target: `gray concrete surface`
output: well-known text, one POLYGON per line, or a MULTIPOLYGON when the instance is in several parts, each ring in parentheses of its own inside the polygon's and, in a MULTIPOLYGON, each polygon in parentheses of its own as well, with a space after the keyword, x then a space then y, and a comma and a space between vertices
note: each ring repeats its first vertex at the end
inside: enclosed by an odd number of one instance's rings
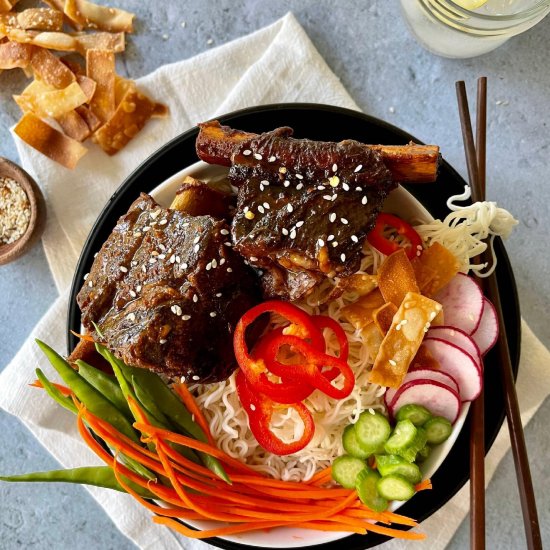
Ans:
MULTIPOLYGON (((463 79, 472 84, 480 74, 489 76, 489 126, 488 165, 489 197, 512 211, 521 222, 507 245, 519 287, 523 315, 542 341, 550 346, 550 277, 545 225, 549 211, 550 189, 548 182, 550 83, 548 52, 550 45, 550 18, 486 56, 461 61, 438 58, 421 49, 410 36, 400 16, 397 2, 358 0, 339 2, 323 0, 292 0, 265 2, 258 0, 151 2, 120 0, 117 5, 137 13, 136 35, 129 37, 127 51, 118 58, 119 73, 139 78, 164 63, 183 59, 269 24, 291 9, 316 46, 363 110, 402 127, 425 141, 439 144, 446 159, 465 175, 458 119, 455 105, 454 80, 463 79)), ((133 548, 84 490, 79 487, 6 485, 0 486, 0 549, 35 548, 133 548)), ((0 365, 6 365, 56 295, 40 244, 25 257, 12 265, 0 267, 0 365)), ((487 527, 488 549, 520 549, 526 547, 511 454, 506 455, 487 491, 487 527)), ((0 412, 0 433, 4 434, 0 452, 0 472, 18 472, 54 468, 55 462, 15 419, 0 412)), ((545 544, 550 544, 550 505, 547 420, 550 416, 550 401, 546 401, 526 431, 545 544)), ((20 115, 11 95, 20 91, 26 83, 23 74, 16 71, 0 74, 0 156, 18 159, 8 129, 20 115)), ((469 528, 465 520, 448 548, 468 548, 469 528)))

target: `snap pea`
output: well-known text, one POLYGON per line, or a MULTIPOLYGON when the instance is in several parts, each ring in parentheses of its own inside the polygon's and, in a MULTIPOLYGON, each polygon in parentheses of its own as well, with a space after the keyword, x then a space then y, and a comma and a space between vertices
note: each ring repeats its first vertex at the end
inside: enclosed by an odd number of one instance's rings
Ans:
MULTIPOLYGON (((96 467, 85 467, 62 470, 55 470, 43 472, 37 472, 19 475, 5 476, 0 476, 0 481, 11 482, 62 482, 88 485, 112 489, 122 492, 126 492, 124 488, 118 482, 112 468, 105 466, 100 466, 96 467)), ((141 496, 145 498, 155 498, 154 494, 129 480, 124 477, 124 482, 128 485, 141 496)))
POLYGON ((121 412, 130 420, 133 418, 131 412, 120 388, 115 379, 111 376, 81 360, 76 361, 79 374, 105 397, 121 412))
POLYGON ((44 389, 52 399, 53 399, 60 405, 75 414, 77 414, 77 409, 71 398, 62 394, 60 390, 53 385, 46 376, 38 367, 35 371, 37 377, 42 384, 44 389))

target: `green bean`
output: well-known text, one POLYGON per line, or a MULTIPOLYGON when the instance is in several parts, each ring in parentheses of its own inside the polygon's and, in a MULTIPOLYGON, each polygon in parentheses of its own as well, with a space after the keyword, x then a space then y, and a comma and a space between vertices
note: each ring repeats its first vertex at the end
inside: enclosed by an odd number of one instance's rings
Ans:
POLYGON ((70 397, 63 395, 59 389, 52 384, 46 376, 41 370, 42 369, 37 368, 35 372, 44 389, 52 399, 53 399, 60 405, 75 414, 77 414, 77 409, 74 403, 70 397))
POLYGON ((77 360, 76 363, 79 367, 78 371, 80 375, 106 398, 121 412, 125 415, 128 420, 132 420, 132 414, 120 388, 115 378, 81 360, 77 360))
MULTIPOLYGON (((112 468, 105 466, 97 467, 86 467, 62 470, 54 470, 50 471, 8 476, 0 476, 0 481, 11 482, 60 482, 82 484, 112 489, 122 492, 126 492, 124 488, 118 482, 112 468)), ((129 485, 136 493, 145 498, 155 498, 154 494, 122 476, 125 483, 129 485)))

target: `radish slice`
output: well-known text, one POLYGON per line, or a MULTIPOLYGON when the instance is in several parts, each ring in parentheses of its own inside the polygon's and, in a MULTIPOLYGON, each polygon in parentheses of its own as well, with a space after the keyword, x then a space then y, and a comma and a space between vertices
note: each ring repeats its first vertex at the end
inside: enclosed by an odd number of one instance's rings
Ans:
POLYGON ((457 346, 466 352, 482 367, 482 362, 480 350, 473 338, 460 329, 450 326, 437 326, 431 328, 426 335, 427 338, 435 338, 447 341, 457 346))
POLYGON ((482 314, 484 297, 478 284, 471 278, 459 272, 448 284, 432 298, 443 305, 445 324, 451 326, 459 328, 470 335, 476 330, 480 322, 482 314))
POLYGON ((443 384, 434 380, 419 379, 411 381, 400 387, 395 397, 393 404, 390 408, 390 414, 394 417, 398 410, 403 406, 409 404, 424 405, 433 415, 446 417, 453 424, 456 420, 460 410, 461 403, 459 395, 454 390, 443 384))
POLYGON ((499 330, 498 321, 496 311, 492 303, 486 298, 484 298, 484 304, 481 321, 478 327, 471 336, 478 346, 482 355, 485 355, 495 344, 498 338, 499 330))
POLYGON ((412 369, 406 374, 400 387, 396 389, 394 388, 387 388, 384 398, 386 406, 389 409, 392 405, 396 394, 403 385, 414 380, 424 379, 425 380, 434 380, 443 384, 451 388, 457 393, 459 393, 459 386, 455 379, 447 373, 440 370, 419 367, 412 369))
POLYGON ((476 361, 466 352, 457 346, 446 341, 434 338, 424 340, 424 344, 433 356, 439 363, 442 371, 446 372, 452 376, 457 382, 459 386, 461 401, 470 401, 476 398, 482 390, 482 372, 476 361))

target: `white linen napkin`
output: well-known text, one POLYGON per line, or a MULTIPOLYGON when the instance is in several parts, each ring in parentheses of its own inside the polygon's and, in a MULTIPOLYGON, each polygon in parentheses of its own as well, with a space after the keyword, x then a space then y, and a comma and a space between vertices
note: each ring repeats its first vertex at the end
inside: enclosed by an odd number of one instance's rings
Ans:
MULTIPOLYGON (((188 60, 163 67, 137 82, 155 98, 163 98, 169 105, 171 113, 169 119, 153 121, 123 152, 109 159, 94 146, 75 171, 69 171, 55 164, 16 139, 23 167, 42 183, 49 209, 49 221, 42 241, 60 296, 34 330, 20 351, 0 375, 0 406, 20 418, 47 450, 66 468, 98 464, 98 460, 80 439, 76 431, 72 415, 54 404, 44 393, 28 387, 38 366, 51 375, 52 371, 34 343, 34 337, 44 340, 58 350, 64 351, 68 289, 82 245, 102 206, 126 176, 161 145, 195 123, 238 108, 267 103, 300 101, 326 103, 357 109, 356 105, 320 56, 292 15, 288 15, 272 25, 245 37, 188 60)), ((213 547, 203 542, 186 540, 153 523, 148 512, 126 495, 102 489, 87 488, 122 532, 142 549, 171 549, 205 550, 213 547)), ((522 356, 518 386, 523 421, 527 422, 550 391, 550 382, 545 374, 550 366, 550 354, 524 323, 522 356), (528 380, 538 380, 537 385, 528 385, 528 380)), ((428 534, 431 549, 444 548, 467 513, 469 506, 468 492, 466 487, 440 511, 422 524, 421 529, 428 534)), ((509 445, 504 427, 487 458, 487 483, 509 445)), ((392 541, 385 547, 395 550, 405 547, 400 541, 392 541)))

